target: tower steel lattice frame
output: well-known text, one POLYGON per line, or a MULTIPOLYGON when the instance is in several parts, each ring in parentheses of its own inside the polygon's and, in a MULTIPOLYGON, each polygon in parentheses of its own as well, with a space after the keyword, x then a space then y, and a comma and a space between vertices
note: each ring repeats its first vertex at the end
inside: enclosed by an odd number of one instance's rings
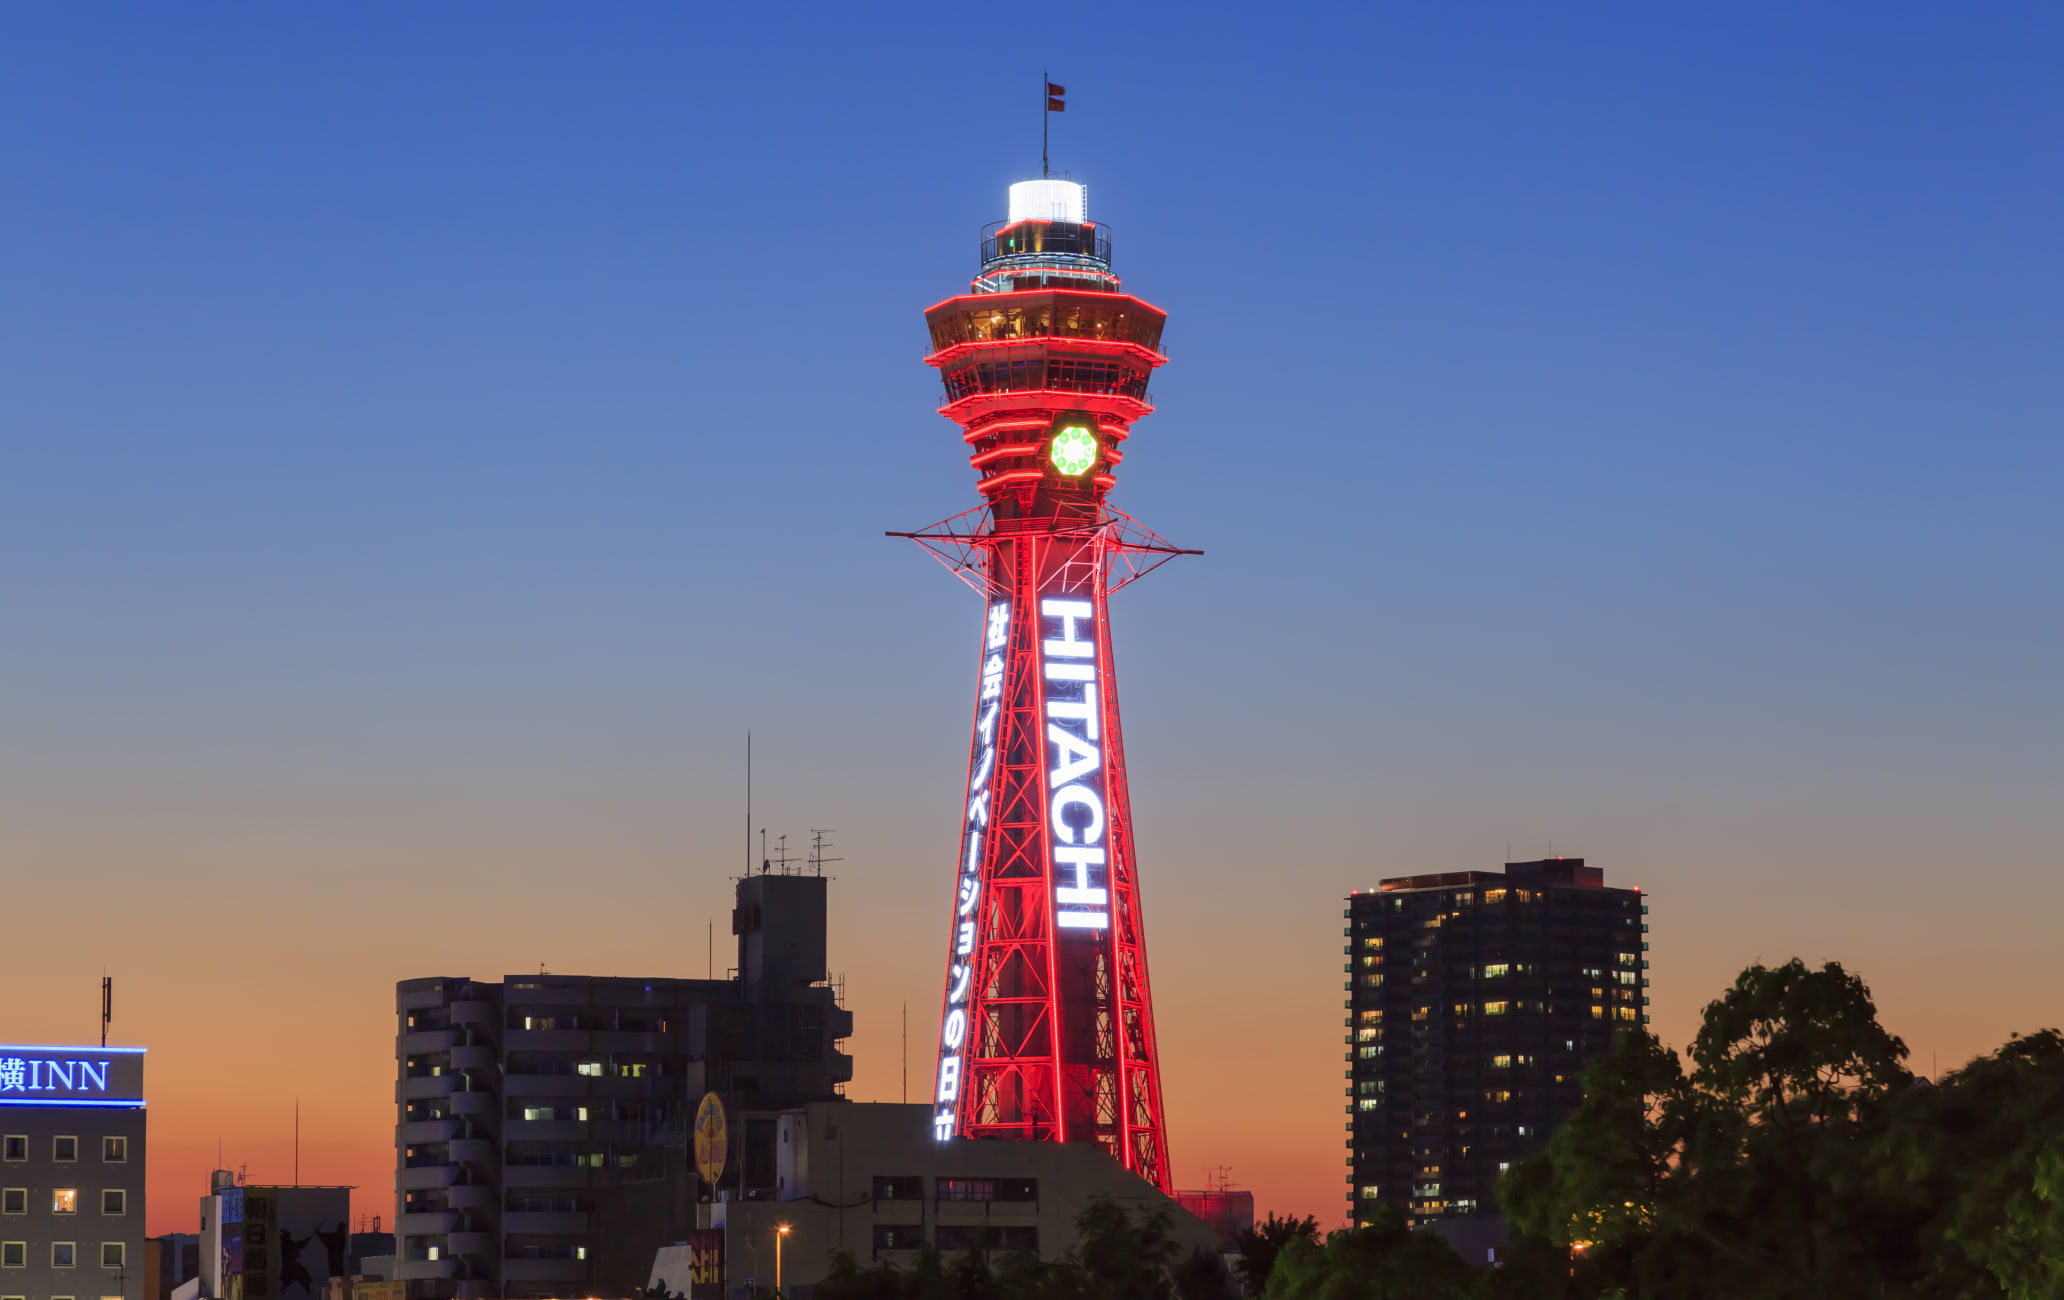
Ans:
POLYGON ((1172 1183, 1107 597, 1183 553, 1106 501, 1132 422, 1152 410, 1145 379, 1165 358, 1157 348, 1164 313, 1119 289, 1109 270, 1109 231, 1083 223, 1024 221, 987 239, 975 291, 927 309, 946 398, 939 413, 961 425, 985 503, 920 531, 889 534, 913 540, 985 600, 975 710, 934 1086, 934 1129, 939 1137, 1095 1142, 1164 1193, 1172 1183), (1091 471, 1066 474, 1047 453, 1061 429, 1094 432, 1096 455, 1091 471))

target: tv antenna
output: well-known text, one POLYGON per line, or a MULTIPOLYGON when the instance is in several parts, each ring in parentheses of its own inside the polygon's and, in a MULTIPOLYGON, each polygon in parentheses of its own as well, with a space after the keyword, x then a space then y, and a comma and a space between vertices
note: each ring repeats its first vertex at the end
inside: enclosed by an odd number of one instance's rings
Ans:
POLYGON ((807 860, 813 875, 822 876, 825 864, 843 861, 845 859, 825 856, 825 850, 833 847, 828 838, 834 831, 830 828, 824 829, 812 828, 810 832, 813 841, 807 860))

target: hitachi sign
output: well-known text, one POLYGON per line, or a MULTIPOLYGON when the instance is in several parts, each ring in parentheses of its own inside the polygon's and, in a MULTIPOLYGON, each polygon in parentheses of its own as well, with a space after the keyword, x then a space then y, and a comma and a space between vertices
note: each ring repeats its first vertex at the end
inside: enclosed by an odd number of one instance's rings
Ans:
POLYGON ((1051 838, 1056 926, 1061 929, 1108 930, 1110 925, 1104 840, 1107 820, 1104 800, 1094 610, 1088 600, 1043 599, 1041 653, 1049 763, 1048 788, 1051 792, 1048 823, 1051 838))
POLYGON ((0 1046, 0 1105, 96 1104, 141 1106, 142 1048, 83 1048, 0 1046))

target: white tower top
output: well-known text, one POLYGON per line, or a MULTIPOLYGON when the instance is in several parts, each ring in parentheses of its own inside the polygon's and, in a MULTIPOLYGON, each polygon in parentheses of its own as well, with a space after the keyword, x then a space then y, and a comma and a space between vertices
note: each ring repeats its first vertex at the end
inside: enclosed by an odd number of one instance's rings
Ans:
POLYGON ((1014 222, 1028 219, 1066 222, 1080 224, 1087 222, 1086 186, 1072 181, 1049 179, 1016 182, 1010 186, 1008 220, 1014 222))

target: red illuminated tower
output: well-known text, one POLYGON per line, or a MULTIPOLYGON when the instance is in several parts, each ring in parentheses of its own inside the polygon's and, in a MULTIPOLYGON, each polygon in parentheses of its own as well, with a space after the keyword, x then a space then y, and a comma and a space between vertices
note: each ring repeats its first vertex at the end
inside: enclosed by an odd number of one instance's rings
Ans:
POLYGON ((1108 230, 1088 220, 1083 186, 1045 179, 1011 186, 1009 221, 985 229, 973 292, 941 302, 925 313, 947 400, 940 412, 961 427, 985 503, 913 536, 984 596, 972 739, 933 1095, 936 1136, 1097 1143, 1142 1177, 1167 1192, 1170 1169, 1106 600, 1110 593, 1180 552, 1106 503, 1131 425, 1152 409, 1147 379, 1165 359, 1158 348, 1166 313, 1119 289, 1108 230))

